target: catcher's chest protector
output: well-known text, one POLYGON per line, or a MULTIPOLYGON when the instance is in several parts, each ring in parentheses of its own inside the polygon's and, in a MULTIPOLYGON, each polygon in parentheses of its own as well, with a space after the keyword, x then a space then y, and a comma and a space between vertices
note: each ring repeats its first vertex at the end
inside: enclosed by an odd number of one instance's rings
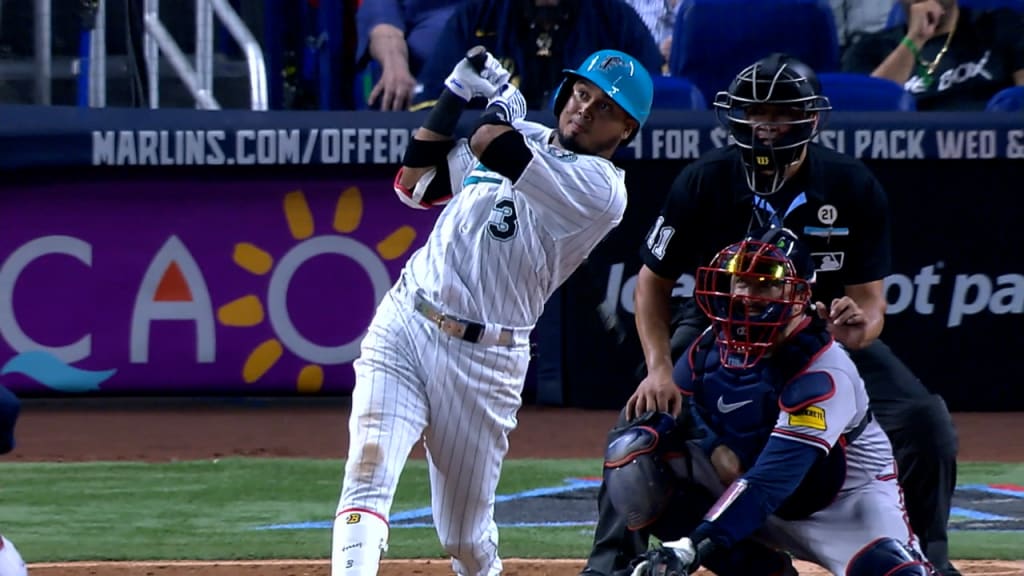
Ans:
MULTIPOLYGON (((728 444, 736 453, 744 470, 750 469, 763 449, 779 417, 779 396, 789 382, 801 375, 818 354, 832 342, 828 332, 811 328, 798 333, 771 357, 752 369, 744 370, 727 369, 721 365, 718 347, 710 330, 705 333, 691 351, 693 378, 688 387, 700 416, 719 437, 729 438, 728 444)), ((845 439, 827 454, 818 459, 795 492, 776 510, 775 515, 788 520, 804 518, 829 505, 834 499, 846 477, 845 439)))

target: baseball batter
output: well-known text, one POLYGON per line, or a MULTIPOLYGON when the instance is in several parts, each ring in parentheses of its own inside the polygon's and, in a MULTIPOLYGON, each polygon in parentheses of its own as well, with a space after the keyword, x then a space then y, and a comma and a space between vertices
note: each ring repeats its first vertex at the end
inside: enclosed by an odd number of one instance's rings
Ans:
POLYGON ((412 447, 422 437, 428 455, 433 520, 442 545, 453 560, 454 572, 465 575, 499 575, 498 534, 493 517, 494 495, 510 433, 514 428, 530 356, 529 335, 548 299, 622 217, 626 206, 625 174, 608 160, 619 146, 632 140, 649 115, 653 88, 648 72, 630 55, 608 50, 593 53, 577 70, 567 70, 556 96, 557 130, 525 121, 526 103, 516 87, 505 84, 510 76, 490 54, 479 72, 467 58, 455 67, 437 104, 410 144, 394 184, 400 200, 416 208, 445 205, 425 245, 410 257, 398 281, 379 305, 360 349, 349 425, 351 441, 333 534, 332 576, 376 574, 389 537, 388 517, 399 477, 412 447), (469 139, 452 140, 456 125, 466 103, 480 96, 489 102, 469 139))
POLYGON ((632 566, 632 576, 658 575, 665 566, 691 573, 704 564, 721 576, 794 574, 786 557, 753 542, 763 543, 828 569, 832 574, 852 576, 925 576, 933 574, 908 524, 889 440, 871 414, 863 382, 845 350, 835 342, 809 299, 815 271, 811 257, 787 229, 771 228, 721 251, 709 266, 698 269, 695 296, 700 307, 713 323, 676 365, 673 377, 689 403, 690 430, 672 442, 673 430, 679 429, 671 416, 653 417, 610 444, 606 461, 606 481, 613 505, 628 517, 631 529, 647 528, 665 542, 664 547, 647 553, 632 566), (637 490, 653 479, 659 491, 637 490))
MULTIPOLYGON (((0 455, 12 451, 15 445, 14 429, 20 412, 20 403, 17 397, 4 387, 0 385, 0 455)), ((12 542, 0 534, 0 576, 26 576, 27 572, 25 563, 12 542)))

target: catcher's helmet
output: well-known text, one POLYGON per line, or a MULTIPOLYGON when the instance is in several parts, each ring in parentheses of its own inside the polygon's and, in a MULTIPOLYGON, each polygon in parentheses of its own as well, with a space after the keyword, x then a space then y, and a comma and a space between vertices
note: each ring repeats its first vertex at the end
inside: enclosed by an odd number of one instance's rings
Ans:
POLYGON ((728 368, 749 368, 758 362, 777 342, 780 335, 793 316, 795 306, 803 304, 806 313, 815 274, 814 261, 794 233, 785 228, 771 227, 752 234, 742 241, 728 246, 717 254, 710 265, 698 268, 694 295, 698 305, 711 321, 721 353, 722 364, 728 368))
POLYGON ((825 120, 818 115, 832 109, 829 99, 821 94, 821 86, 814 71, 806 64, 786 54, 775 53, 747 67, 736 76, 727 91, 718 92, 713 103, 718 120, 730 133, 741 150, 748 184, 755 193, 770 194, 779 190, 785 182, 785 169, 800 158, 808 142, 812 140, 825 120), (768 106, 784 109, 779 119, 751 120, 750 113, 765 114, 768 106))
POLYGON ((563 79, 555 95, 553 110, 556 116, 560 115, 572 91, 572 83, 577 79, 585 79, 598 87, 639 124, 638 129, 631 135, 634 136, 645 123, 650 113, 653 97, 653 82, 646 68, 635 58, 621 51, 607 49, 594 52, 575 70, 567 69, 563 70, 563 79))

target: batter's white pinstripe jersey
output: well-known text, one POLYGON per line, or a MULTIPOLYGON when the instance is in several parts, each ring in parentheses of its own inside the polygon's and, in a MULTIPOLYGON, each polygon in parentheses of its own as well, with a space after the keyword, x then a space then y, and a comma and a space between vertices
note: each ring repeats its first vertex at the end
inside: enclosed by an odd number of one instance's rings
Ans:
POLYGON ((516 123, 534 157, 516 183, 480 164, 463 138, 448 155, 454 197, 442 211, 425 245, 411 256, 404 271, 405 277, 448 313, 473 321, 527 329, 536 323, 548 298, 572 273, 609 231, 620 223, 627 203, 624 172, 604 157, 576 154, 550 144, 553 129, 526 121, 516 123))

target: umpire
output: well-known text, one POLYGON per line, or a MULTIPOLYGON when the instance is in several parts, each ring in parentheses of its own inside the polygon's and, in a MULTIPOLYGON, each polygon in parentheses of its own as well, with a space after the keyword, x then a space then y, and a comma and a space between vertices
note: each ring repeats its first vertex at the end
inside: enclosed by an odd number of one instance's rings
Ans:
MULTIPOLYGON (((878 337, 883 328, 886 306, 884 279, 890 272, 890 217, 886 194, 874 175, 860 161, 811 142, 831 107, 813 71, 801 61, 775 53, 744 69, 713 102, 719 119, 735 143, 709 153, 687 167, 678 175, 642 250, 643 262, 635 292, 637 328, 644 352, 646 373, 608 437, 612 439, 627 421, 651 409, 679 414, 683 401, 671 377, 674 362, 707 325, 691 299, 672 307, 671 294, 677 278, 711 260, 718 249, 744 237, 751 228, 776 223, 796 232, 813 253, 817 277, 813 297, 819 312, 851 327, 839 341, 847 348, 864 379, 872 410, 892 442, 911 525, 930 561, 945 576, 960 574, 949 562, 946 527, 956 478, 957 437, 943 398, 930 392, 878 337)), ((624 519, 613 510, 602 484, 594 546, 583 575, 610 575, 627 567, 628 562, 647 549, 647 534, 627 531, 624 519)))

